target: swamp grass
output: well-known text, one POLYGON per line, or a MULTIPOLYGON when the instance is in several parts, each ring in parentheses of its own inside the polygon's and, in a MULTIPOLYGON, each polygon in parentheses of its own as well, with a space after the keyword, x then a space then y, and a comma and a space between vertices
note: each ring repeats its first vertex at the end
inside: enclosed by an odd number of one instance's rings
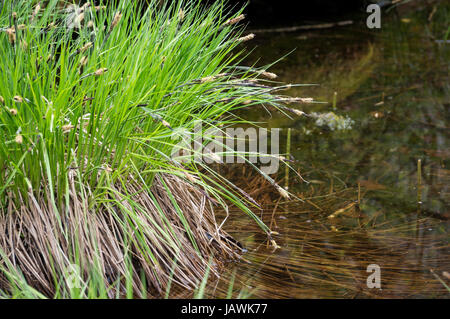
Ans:
MULTIPOLYGON (((293 100, 275 94, 283 88, 271 85, 276 76, 262 68, 238 67, 242 57, 238 49, 239 44, 254 37, 243 31, 241 11, 231 13, 220 1, 206 8, 198 1, 172 1, 160 6, 159 1, 150 1, 144 10, 135 2, 119 1, 112 7, 93 4, 59 6, 61 1, 51 0, 44 5, 37 1, 0 1, 0 137, 0 296, 19 298, 93 298, 156 297, 164 295, 170 282, 189 290, 196 288, 207 272, 216 274, 222 263, 238 258, 239 248, 228 236, 216 220, 214 212, 218 207, 227 210, 230 203, 248 215, 270 237, 269 229, 249 208, 252 204, 246 193, 233 187, 218 173, 201 162, 190 161, 179 163, 170 156, 178 134, 193 130, 195 121, 201 120, 206 128, 222 128, 243 120, 232 116, 232 111, 262 103, 290 111, 282 102, 293 100)), ((268 179, 277 190, 281 189, 273 180, 268 179)), ((228 153, 243 157, 230 148, 228 153)), ((295 102, 310 101, 296 98, 295 102)))

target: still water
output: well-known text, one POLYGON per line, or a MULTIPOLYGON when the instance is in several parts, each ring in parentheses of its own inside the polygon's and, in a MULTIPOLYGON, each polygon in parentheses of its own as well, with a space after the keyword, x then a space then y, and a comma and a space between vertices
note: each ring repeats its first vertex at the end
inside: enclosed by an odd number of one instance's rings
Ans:
MULTIPOLYGON (((353 24, 321 30, 293 33, 257 33, 257 41, 247 46, 249 64, 265 65, 289 53, 286 57, 271 68, 282 82, 320 84, 316 86, 292 88, 287 94, 329 103, 293 106, 316 117, 290 118, 275 109, 269 114, 262 108, 246 111, 246 117, 284 130, 280 141, 286 141, 286 131, 291 127, 291 164, 307 183, 291 170, 288 183, 289 189, 299 200, 285 201, 267 183, 247 171, 236 173, 236 181, 255 198, 266 205, 256 212, 273 230, 278 249, 268 244, 267 238, 250 219, 234 211, 224 227, 248 249, 240 262, 227 266, 221 278, 211 279, 205 296, 216 298, 235 297, 268 298, 360 298, 449 297, 450 279, 445 277, 450 271, 449 218, 450 186, 449 109, 450 104, 449 77, 449 45, 441 42, 448 33, 449 5, 440 4, 431 16, 430 8, 416 8, 400 12, 392 12, 384 16, 381 30, 371 30, 365 27, 363 17, 355 17, 353 24), (381 289, 367 287, 368 265, 380 266, 381 289)), ((277 179, 284 186, 286 179, 283 167, 277 179)))

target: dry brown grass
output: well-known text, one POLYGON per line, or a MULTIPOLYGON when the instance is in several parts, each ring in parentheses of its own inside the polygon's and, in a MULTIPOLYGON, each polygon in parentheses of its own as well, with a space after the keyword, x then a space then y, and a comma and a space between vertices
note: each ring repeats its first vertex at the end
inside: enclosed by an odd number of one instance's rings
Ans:
MULTIPOLYGON (((110 297, 125 294, 127 269, 132 268, 131 282, 134 297, 143 297, 146 292, 156 297, 165 292, 169 281, 186 289, 193 289, 203 277, 209 264, 209 258, 214 255, 213 273, 217 274, 217 268, 222 262, 235 256, 235 248, 232 243, 226 240, 227 234, 217 226, 210 201, 202 191, 173 175, 156 176, 150 192, 140 188, 139 183, 130 179, 125 189, 119 185, 111 185, 107 195, 103 194, 102 201, 97 201, 86 187, 80 187, 75 171, 71 171, 69 181, 69 195, 61 212, 56 212, 49 197, 41 196, 37 198, 30 191, 27 199, 19 198, 21 203, 30 202, 19 206, 15 205, 14 195, 10 193, 10 199, 6 208, 0 208, 0 248, 7 255, 12 267, 21 271, 29 285, 51 298, 58 291, 69 291, 66 282, 57 279, 67 277, 68 266, 76 262, 85 273, 80 274, 85 281, 91 275, 85 270, 96 268, 107 286, 112 286, 108 293, 110 297), (176 268, 172 263, 176 258, 176 268)), ((8 290, 6 279, 0 277, 0 290, 8 290)), ((7 260, 1 260, 0 266, 8 268, 7 260)))

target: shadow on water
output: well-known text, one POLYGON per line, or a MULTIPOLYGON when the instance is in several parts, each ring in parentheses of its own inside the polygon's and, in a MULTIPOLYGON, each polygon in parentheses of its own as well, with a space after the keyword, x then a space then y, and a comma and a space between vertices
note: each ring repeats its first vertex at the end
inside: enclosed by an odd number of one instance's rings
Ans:
MULTIPOLYGON (((383 18, 383 28, 378 31, 370 30, 361 24, 313 32, 258 36, 257 46, 250 56, 260 58, 258 65, 268 63, 292 50, 298 48, 270 70, 279 74, 281 80, 289 83, 320 83, 321 86, 294 88, 288 94, 329 102, 325 104, 299 105, 307 113, 333 113, 323 120, 302 117, 290 119, 278 112, 266 113, 263 108, 247 111, 245 115, 255 120, 267 122, 269 127, 292 128, 291 152, 296 161, 295 169, 310 183, 305 183, 291 174, 289 181, 289 190, 304 201, 283 201, 263 179, 244 172, 234 172, 236 179, 256 200, 267 204, 258 213, 274 232, 273 238, 281 248, 275 250, 255 223, 235 211, 225 223, 226 230, 248 249, 241 262, 228 267, 221 278, 211 280, 205 296, 223 298, 230 295, 257 298, 363 298, 450 297, 449 292, 437 277, 449 285, 450 279, 444 276, 450 272, 449 199, 450 172, 449 166, 449 45, 436 43, 448 33, 449 6, 442 3, 435 8, 415 8, 411 11, 392 13, 383 18), (381 270, 381 289, 367 287, 367 266, 377 263, 381 270), (335 123, 350 118, 348 125, 341 127, 335 123), (421 159, 421 174, 417 169, 421 159), (331 106, 336 97, 336 108, 331 106)), ((284 175, 277 178, 283 184, 284 175)))

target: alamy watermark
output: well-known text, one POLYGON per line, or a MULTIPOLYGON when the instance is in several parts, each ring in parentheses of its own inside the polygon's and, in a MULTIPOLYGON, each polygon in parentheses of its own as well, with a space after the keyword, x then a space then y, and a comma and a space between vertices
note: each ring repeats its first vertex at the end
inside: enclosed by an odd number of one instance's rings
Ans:
POLYGON ((367 277, 367 281, 366 281, 368 289, 378 288, 376 289, 381 289, 381 269, 379 265, 377 264, 369 264, 366 271, 371 274, 367 277))
POLYGON ((367 13, 371 13, 370 14, 367 19, 366 22, 367 27, 371 29, 377 28, 377 29, 381 28, 381 9, 380 5, 376 4, 372 4, 367 7, 367 13))
POLYGON ((254 164, 259 164, 260 170, 266 174, 273 174, 277 172, 279 168, 279 161, 284 158, 279 155, 279 141, 280 129, 276 128, 271 129, 250 127, 245 128, 237 127, 219 128, 215 126, 204 129, 202 121, 194 121, 194 131, 192 132, 186 130, 176 131, 172 134, 172 138, 176 143, 172 150, 171 155, 172 160, 180 163, 185 162, 203 162, 208 164, 217 163, 243 163, 248 162, 254 164))

